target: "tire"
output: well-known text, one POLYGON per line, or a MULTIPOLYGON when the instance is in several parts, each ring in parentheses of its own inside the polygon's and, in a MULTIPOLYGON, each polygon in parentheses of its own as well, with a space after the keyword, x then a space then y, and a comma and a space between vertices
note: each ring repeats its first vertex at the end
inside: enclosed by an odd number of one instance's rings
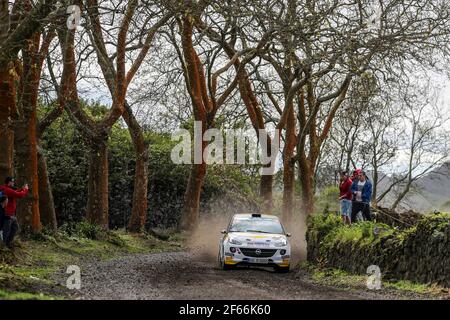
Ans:
POLYGON ((218 257, 218 261, 219 269, 224 270, 229 270, 233 269, 233 266, 229 265, 227 265, 223 262, 225 261, 221 258, 221 255, 219 251, 218 257))
POLYGON ((290 267, 289 266, 287 267, 281 267, 278 266, 274 267, 275 272, 278 273, 288 273, 290 271, 290 267))

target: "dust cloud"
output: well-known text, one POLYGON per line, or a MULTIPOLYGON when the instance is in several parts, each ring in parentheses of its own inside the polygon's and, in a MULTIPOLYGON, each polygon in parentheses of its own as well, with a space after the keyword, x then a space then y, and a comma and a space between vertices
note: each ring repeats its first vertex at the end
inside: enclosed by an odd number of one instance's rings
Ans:
POLYGON ((187 245, 190 250, 198 259, 212 262, 217 260, 218 256, 219 244, 220 239, 222 236, 221 231, 227 228, 229 222, 233 214, 225 215, 213 215, 209 214, 201 217, 199 225, 191 235, 187 242, 187 245))
POLYGON ((292 258, 291 265, 293 266, 302 261, 306 260, 307 253, 306 246, 306 234, 307 228, 305 215, 301 214, 295 215, 290 223, 284 223, 285 228, 288 232, 292 234, 290 241, 292 252, 292 258))

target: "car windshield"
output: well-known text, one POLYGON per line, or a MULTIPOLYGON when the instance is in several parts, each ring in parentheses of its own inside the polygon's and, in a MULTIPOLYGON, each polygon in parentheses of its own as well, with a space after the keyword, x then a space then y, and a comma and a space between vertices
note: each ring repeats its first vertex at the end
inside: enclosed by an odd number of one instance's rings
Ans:
POLYGON ((284 234, 283 227, 277 219, 253 218, 235 218, 232 223, 230 227, 229 232, 254 232, 261 233, 280 234, 284 234))

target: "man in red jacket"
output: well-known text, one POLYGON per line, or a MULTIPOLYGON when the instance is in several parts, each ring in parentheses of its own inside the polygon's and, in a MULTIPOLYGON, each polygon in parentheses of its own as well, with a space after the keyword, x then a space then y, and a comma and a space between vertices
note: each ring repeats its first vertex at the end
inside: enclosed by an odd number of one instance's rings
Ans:
POLYGON ((339 187, 340 191, 339 199, 341 208, 341 213, 343 222, 349 225, 351 224, 351 217, 352 195, 351 188, 352 184, 352 181, 347 172, 348 171, 342 171, 340 177, 340 183, 339 187))
POLYGON ((13 178, 7 177, 5 180, 5 185, 0 186, 0 190, 4 195, 8 197, 8 202, 5 211, 5 216, 3 226, 3 242, 8 248, 12 248, 12 242, 15 236, 19 229, 19 226, 17 220, 16 213, 17 199, 25 197, 28 193, 28 185, 26 184, 23 188, 19 189, 14 189, 15 182, 13 178))

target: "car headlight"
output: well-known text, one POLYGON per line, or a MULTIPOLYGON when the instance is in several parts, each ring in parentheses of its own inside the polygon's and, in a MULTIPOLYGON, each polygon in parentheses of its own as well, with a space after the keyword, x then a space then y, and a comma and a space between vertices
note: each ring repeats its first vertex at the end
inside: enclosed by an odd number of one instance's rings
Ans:
POLYGON ((238 245, 242 245, 242 242, 234 238, 231 238, 231 236, 228 240, 229 243, 231 244, 238 245))
POLYGON ((273 244, 277 247, 284 247, 288 245, 287 240, 285 239, 282 239, 278 240, 273 244))

